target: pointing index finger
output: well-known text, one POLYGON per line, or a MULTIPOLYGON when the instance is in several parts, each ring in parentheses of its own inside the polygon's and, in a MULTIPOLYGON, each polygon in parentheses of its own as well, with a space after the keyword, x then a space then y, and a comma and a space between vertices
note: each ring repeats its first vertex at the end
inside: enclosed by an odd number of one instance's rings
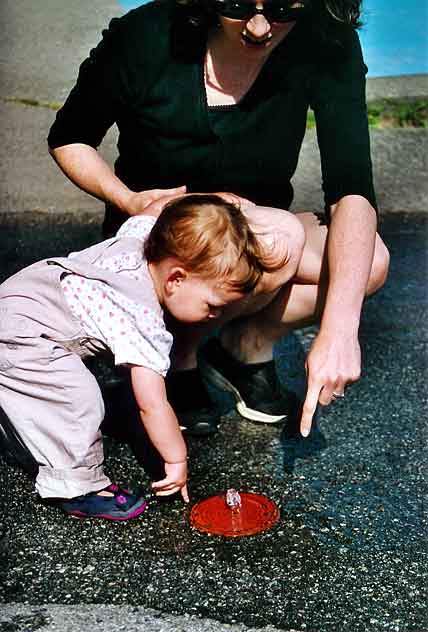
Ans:
POLYGON ((185 503, 189 503, 189 501, 190 501, 188 492, 187 485, 184 485, 181 489, 181 494, 183 499, 185 503))
POLYGON ((323 385, 315 382, 309 382, 306 397, 303 406, 300 427, 300 431, 303 437, 307 437, 310 432, 314 415, 317 407, 320 392, 323 385))

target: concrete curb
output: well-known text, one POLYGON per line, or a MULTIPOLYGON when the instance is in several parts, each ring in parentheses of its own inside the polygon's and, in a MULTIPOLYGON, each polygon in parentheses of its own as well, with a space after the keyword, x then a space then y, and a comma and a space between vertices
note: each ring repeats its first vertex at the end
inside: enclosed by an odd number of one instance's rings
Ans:
MULTIPOLYGON (((270 626, 259 628, 248 627, 241 624, 230 624, 218 622, 211 619, 202 619, 192 616, 175 616, 140 607, 102 605, 98 604, 94 605, 62 606, 56 605, 32 606, 17 604, 12 604, 0 607, 0 629, 9 629, 18 632, 26 630, 36 630, 40 628, 45 632, 116 632, 124 631, 129 632, 281 632, 278 628, 270 626)), ((288 629, 282 632, 299 632, 296 630, 288 629)))

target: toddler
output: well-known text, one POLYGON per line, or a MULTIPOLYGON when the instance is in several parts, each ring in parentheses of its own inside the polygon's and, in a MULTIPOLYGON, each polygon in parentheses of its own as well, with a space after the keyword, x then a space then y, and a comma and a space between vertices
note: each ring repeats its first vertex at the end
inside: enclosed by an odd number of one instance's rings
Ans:
POLYGON ((64 258, 47 259, 29 266, 0 285, 0 430, 7 441, 17 444, 37 463, 36 488, 40 497, 71 515, 124 521, 139 516, 147 506, 144 498, 112 483, 103 471, 103 447, 100 427, 104 414, 104 404, 97 381, 82 360, 106 352, 113 353, 115 364, 129 367, 133 390, 142 421, 150 439, 164 460, 165 478, 151 484, 158 497, 180 492, 184 501, 188 503, 186 446, 175 414, 167 400, 164 378, 168 370, 172 337, 165 327, 163 309, 179 321, 190 323, 209 321, 218 317, 224 306, 241 298, 252 290, 269 265, 262 257, 257 240, 240 209, 216 195, 189 195, 169 203, 158 218, 146 215, 132 217, 125 222, 115 237, 64 258))

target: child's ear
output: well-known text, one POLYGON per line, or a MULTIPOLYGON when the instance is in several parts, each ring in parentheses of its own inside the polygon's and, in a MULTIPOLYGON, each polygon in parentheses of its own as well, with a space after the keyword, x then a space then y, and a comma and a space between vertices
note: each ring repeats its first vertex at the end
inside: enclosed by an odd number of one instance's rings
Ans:
POLYGON ((169 270, 168 275, 165 282, 165 286, 166 292, 170 295, 176 291, 187 277, 187 273, 185 269, 179 266, 174 266, 169 270))

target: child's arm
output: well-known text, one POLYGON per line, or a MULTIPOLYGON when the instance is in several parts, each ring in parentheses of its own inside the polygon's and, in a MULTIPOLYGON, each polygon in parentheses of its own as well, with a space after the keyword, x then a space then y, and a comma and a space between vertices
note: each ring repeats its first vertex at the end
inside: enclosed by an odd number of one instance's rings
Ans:
POLYGON ((162 480, 153 483, 152 487, 158 496, 165 496, 180 491, 184 501, 189 502, 188 492, 186 483, 187 479, 187 449, 175 414, 167 399, 165 385, 162 377, 151 369, 133 365, 131 369, 131 379, 136 402, 139 407, 142 421, 150 439, 161 455, 165 462, 166 477, 162 480))

